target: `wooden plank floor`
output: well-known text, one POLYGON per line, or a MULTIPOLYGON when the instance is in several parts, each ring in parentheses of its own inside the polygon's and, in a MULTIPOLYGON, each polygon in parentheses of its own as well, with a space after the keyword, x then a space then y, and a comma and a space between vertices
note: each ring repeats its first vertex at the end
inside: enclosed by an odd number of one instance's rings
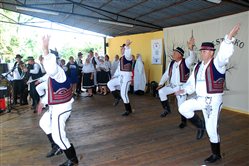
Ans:
MULTIPOLYGON (((210 147, 207 135, 199 141, 195 139, 196 130, 189 122, 187 127, 179 130, 178 126, 180 118, 175 106, 172 109, 172 113, 165 118, 160 118, 159 116, 162 109, 159 99, 155 98, 148 94, 144 96, 129 95, 132 101, 132 105, 135 109, 135 113, 128 117, 119 116, 124 110, 122 102, 116 107, 111 106, 113 99, 111 95, 104 96, 95 95, 91 98, 80 97, 76 99, 71 116, 67 123, 67 128, 68 136, 76 148, 77 154, 81 159, 79 165, 86 166, 200 166, 204 164, 203 160, 210 155, 210 147)), ((0 136, 1 140, 0 145, 0 166, 24 166, 28 165, 43 166, 58 165, 66 160, 64 155, 57 156, 52 158, 45 158, 46 154, 50 149, 47 138, 38 125, 39 123, 40 115, 35 114, 30 110, 29 106, 18 106, 19 115, 15 110, 10 113, 6 113, 0 116, 0 136)), ((219 129, 221 138, 221 144, 222 160, 212 165, 223 165, 230 166, 239 165, 244 166, 249 165, 249 117, 248 115, 222 110, 219 129)))

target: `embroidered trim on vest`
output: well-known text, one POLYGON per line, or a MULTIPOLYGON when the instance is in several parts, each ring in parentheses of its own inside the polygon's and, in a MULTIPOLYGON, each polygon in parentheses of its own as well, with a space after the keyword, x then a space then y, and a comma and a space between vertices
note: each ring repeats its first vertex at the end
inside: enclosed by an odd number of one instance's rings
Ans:
POLYGON ((72 87, 68 78, 66 80, 64 83, 59 83, 54 80, 51 78, 49 78, 48 81, 48 104, 51 105, 60 104, 65 103, 71 100, 72 96, 72 87), (56 91, 55 86, 57 86, 57 90, 56 91))
MULTIPOLYGON (((213 62, 214 59, 212 59, 206 69, 205 73, 206 85, 207 89, 207 93, 211 94, 218 93, 223 93, 225 78, 225 74, 223 74, 219 73, 215 67, 214 63, 213 62)), ((199 62, 196 67, 195 70, 195 79, 196 81, 198 71, 200 66, 201 62, 199 62)))
POLYGON ((183 83, 187 82, 188 79, 190 75, 190 71, 185 62, 185 59, 183 58, 179 66, 180 74, 180 82, 183 83))
MULTIPOLYGON (((180 82, 183 83, 187 82, 188 78, 189 78, 190 72, 189 68, 187 67, 185 62, 185 58, 183 58, 179 66, 180 76, 180 82)), ((168 80, 171 80, 172 73, 173 67, 173 65, 175 61, 173 61, 175 60, 171 61, 169 69, 169 75, 170 79, 168 80)))
POLYGON ((132 65, 133 61, 131 59, 130 61, 125 58, 125 56, 124 56, 120 58, 120 71, 127 71, 131 72, 132 70, 132 65))
POLYGON ((173 65, 175 61, 173 61, 175 60, 171 61, 169 68, 169 84, 171 81, 172 74, 173 66, 173 65))

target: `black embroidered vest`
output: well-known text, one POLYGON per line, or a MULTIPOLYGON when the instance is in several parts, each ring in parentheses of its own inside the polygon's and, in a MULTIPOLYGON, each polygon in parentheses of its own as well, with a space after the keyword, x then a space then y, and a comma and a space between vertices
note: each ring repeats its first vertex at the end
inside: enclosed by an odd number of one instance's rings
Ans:
MULTIPOLYGON (((190 71, 185 62, 185 58, 184 57, 179 65, 180 77, 180 81, 181 83, 185 83, 189 77, 190 73, 190 71)), ((174 59, 173 61, 171 61, 169 69, 169 80, 171 80, 172 72, 173 68, 173 64, 175 63, 174 59)))
MULTIPOLYGON (((221 74, 216 68, 213 62, 214 59, 212 59, 208 65, 207 69, 206 67, 205 75, 207 91, 207 93, 211 94, 218 93, 223 93, 224 86, 225 80, 225 74, 221 74)), ((199 68, 201 64, 201 62, 199 62, 196 66, 194 70, 195 77, 195 81, 197 79, 197 75, 199 68)))
POLYGON ((128 60, 124 57, 126 56, 122 56, 120 59, 120 71, 127 71, 131 72, 132 70, 132 68, 133 60, 128 60))
POLYGON ((48 81, 48 104, 51 105, 60 104, 65 103, 71 100, 72 96, 72 87, 69 78, 67 78, 65 82, 61 83, 59 83, 53 79, 51 78, 49 78, 48 81))

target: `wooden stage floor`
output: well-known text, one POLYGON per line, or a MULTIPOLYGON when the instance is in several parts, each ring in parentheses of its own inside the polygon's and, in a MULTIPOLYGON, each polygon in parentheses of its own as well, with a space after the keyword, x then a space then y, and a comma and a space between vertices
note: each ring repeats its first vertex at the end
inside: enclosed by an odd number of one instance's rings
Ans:
MULTIPOLYGON (((79 166, 199 166, 204 165, 203 160, 211 154, 209 140, 206 134, 202 140, 195 140, 196 130, 189 122, 187 127, 183 129, 178 128, 180 117, 176 109, 176 107, 172 106, 172 113, 165 118, 160 118, 159 115, 162 110, 160 100, 148 94, 141 96, 130 95, 132 105, 135 109, 135 113, 127 117, 122 117, 121 113, 125 110, 122 102, 116 107, 112 107, 113 97, 109 94, 106 96, 95 95, 91 98, 78 97, 74 103, 72 113, 70 118, 67 122, 67 132, 69 138, 76 148, 77 155, 80 159, 79 166)), ((45 157, 50 148, 46 135, 39 127, 39 120, 41 116, 33 113, 29 106, 17 106, 18 112, 14 110, 10 113, 5 113, 0 115, 0 136, 1 140, 0 145, 0 166, 26 166, 30 165, 39 166, 50 166, 58 165, 66 160, 64 154, 50 158, 45 157)), ((249 115, 222 110, 219 128, 221 139, 221 146, 222 160, 212 165, 241 166, 249 166, 249 115)))

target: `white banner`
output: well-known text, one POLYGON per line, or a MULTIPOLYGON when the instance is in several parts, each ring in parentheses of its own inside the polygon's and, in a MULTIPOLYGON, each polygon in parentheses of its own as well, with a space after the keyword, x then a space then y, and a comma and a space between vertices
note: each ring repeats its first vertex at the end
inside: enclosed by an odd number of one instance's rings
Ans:
POLYGON ((162 50, 162 39, 158 39, 154 40, 151 40, 151 44, 152 50, 151 48, 152 52, 152 64, 161 64, 162 50))
POLYGON ((245 12, 238 14, 224 17, 208 21, 192 24, 187 25, 168 28, 164 28, 165 51, 167 56, 166 60, 166 64, 170 63, 169 62, 169 57, 172 53, 172 49, 178 47, 182 47, 187 53, 187 42, 193 33, 196 43, 195 51, 199 58, 199 50, 202 42, 213 42, 217 50, 216 53, 218 52, 219 46, 222 41, 224 37, 237 23, 241 23, 240 31, 239 32, 234 43, 235 47, 234 55, 230 59, 229 63, 227 66, 228 71, 226 74, 226 89, 225 94, 223 99, 224 103, 224 106, 242 111, 249 112, 248 105, 248 41, 248 36, 249 12, 245 12))

